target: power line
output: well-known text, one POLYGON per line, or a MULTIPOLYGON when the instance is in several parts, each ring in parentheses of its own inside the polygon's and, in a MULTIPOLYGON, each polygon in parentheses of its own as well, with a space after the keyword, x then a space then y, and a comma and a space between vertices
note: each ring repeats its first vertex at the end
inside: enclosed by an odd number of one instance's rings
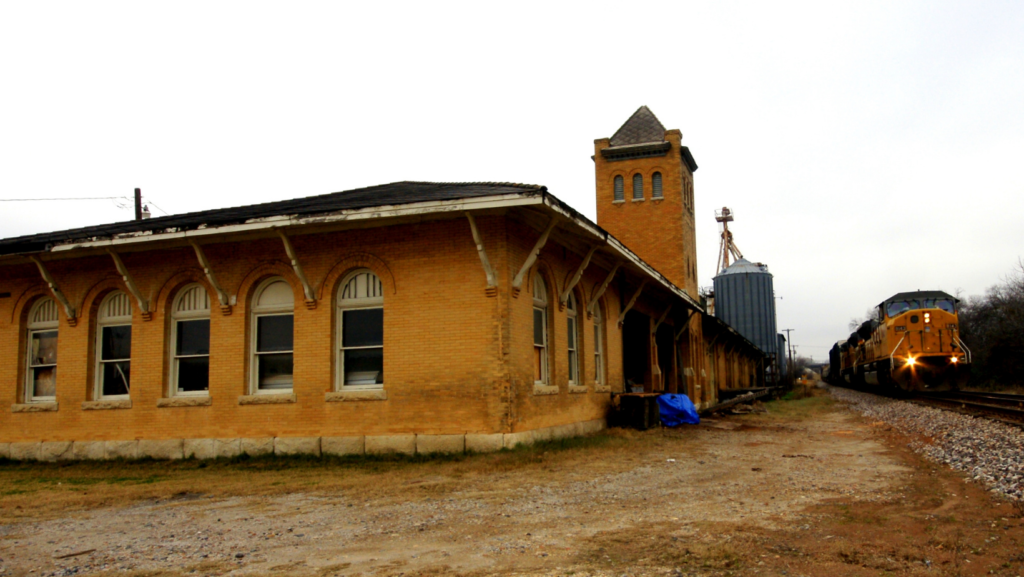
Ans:
POLYGON ((4 199, 0 199, 0 201, 8 202, 21 201, 63 201, 86 200, 112 200, 129 199, 129 197, 123 196, 117 196, 115 197, 77 197, 55 198, 26 198, 4 199))
MULTIPOLYGON (((121 200, 130 201, 132 197, 122 196, 116 196, 112 197, 71 197, 49 198, 26 198, 0 199, 0 202, 18 202, 41 201, 66 201, 89 200, 121 200)), ((160 207, 153 201, 145 199, 144 204, 155 207, 166 215, 171 214, 160 207)), ((117 208, 126 209, 131 208, 129 205, 117 204, 117 208)))

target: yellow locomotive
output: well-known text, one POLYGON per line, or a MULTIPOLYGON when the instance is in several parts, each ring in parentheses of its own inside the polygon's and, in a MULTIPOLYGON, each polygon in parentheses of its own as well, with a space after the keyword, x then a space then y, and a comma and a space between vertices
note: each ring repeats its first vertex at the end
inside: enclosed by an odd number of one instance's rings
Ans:
POLYGON ((955 389, 966 383, 970 373, 971 353, 960 338, 957 311, 958 299, 942 291, 916 291, 896 294, 878 305, 875 317, 864 322, 844 341, 837 342, 830 351, 829 377, 832 382, 843 382, 854 385, 872 385, 898 388, 904 391, 938 391, 955 389))

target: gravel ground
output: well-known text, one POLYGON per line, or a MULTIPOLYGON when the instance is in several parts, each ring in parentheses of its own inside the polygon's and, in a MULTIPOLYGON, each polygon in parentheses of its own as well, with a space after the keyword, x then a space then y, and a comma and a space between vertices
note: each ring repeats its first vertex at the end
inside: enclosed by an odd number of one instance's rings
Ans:
POLYGON ((993 492, 1018 501, 1024 501, 1024 429, 983 418, 979 418, 871 394, 835 387, 827 387, 834 398, 850 405, 851 409, 871 419, 883 422, 914 439, 910 444, 910 448, 932 460, 964 472, 975 481, 982 483, 993 492))
POLYGON ((476 490, 455 490, 443 498, 417 498, 412 486, 395 486, 392 497, 377 502, 334 494, 293 494, 273 497, 183 498, 89 511, 54 520, 0 526, 0 574, 71 575, 103 571, 169 571, 194 574, 327 573, 394 575, 432 568, 490 574, 563 574, 569 566, 582 575, 589 568, 576 566, 581 555, 595 555, 588 541, 599 534, 638 535, 641 528, 671 527, 672 539, 701 542, 710 523, 735 523, 751 527, 808 530, 815 521, 805 507, 838 498, 868 503, 901 498, 898 482, 909 470, 873 438, 869 427, 842 410, 819 419, 761 428, 728 421, 708 421, 684 431, 649 432, 667 438, 654 449, 620 455, 621 464, 594 463, 556 469, 555 481, 540 482, 521 471, 494 473, 495 484, 481 483, 476 490))

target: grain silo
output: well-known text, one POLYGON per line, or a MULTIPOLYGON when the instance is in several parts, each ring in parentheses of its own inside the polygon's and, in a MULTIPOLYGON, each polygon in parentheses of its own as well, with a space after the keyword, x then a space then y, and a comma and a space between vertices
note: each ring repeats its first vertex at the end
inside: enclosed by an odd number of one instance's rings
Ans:
POLYGON ((715 316, 723 320, 775 360, 772 372, 779 374, 783 366, 779 347, 772 273, 768 273, 768 266, 761 263, 752 263, 744 258, 732 240, 732 234, 728 229, 728 223, 734 219, 728 208, 723 208, 715 219, 723 225, 721 254, 719 260, 720 273, 713 278, 714 288, 715 316), (729 255, 737 259, 729 265, 729 255))
POLYGON ((715 315, 723 320, 764 351, 770 353, 775 352, 778 346, 773 284, 773 277, 765 264, 753 263, 741 258, 714 277, 715 307, 715 315))

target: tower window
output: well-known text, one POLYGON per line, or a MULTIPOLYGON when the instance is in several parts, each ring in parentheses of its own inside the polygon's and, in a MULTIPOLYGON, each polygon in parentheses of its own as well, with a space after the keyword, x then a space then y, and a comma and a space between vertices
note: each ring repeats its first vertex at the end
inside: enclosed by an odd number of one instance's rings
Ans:
POLYGON ((642 175, 638 174, 633 175, 633 192, 632 196, 633 200, 643 200, 644 196, 643 189, 643 180, 642 175))
POLYGON ((620 175, 614 177, 614 201, 619 202, 624 201, 624 178, 620 175))
POLYGON ((655 172, 652 177, 652 198, 663 198, 662 183, 662 176, 660 172, 655 172))

